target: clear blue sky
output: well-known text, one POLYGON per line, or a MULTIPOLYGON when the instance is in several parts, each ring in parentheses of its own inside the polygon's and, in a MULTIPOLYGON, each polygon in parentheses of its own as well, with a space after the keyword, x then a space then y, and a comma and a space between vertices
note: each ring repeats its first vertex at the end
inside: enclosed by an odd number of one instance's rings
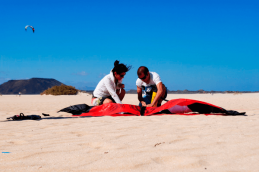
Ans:
POLYGON ((48 0, 41 1, 33 0, 0 0, 0 84, 12 79, 28 79, 33 77, 52 78, 77 88, 95 87, 102 77, 112 69, 115 60, 133 66, 132 70, 127 73, 124 82, 127 89, 136 89, 135 83, 137 78, 136 72, 139 66, 143 65, 148 67, 150 71, 157 72, 169 90, 196 90, 200 89, 222 91, 226 90, 249 91, 259 91, 259 0, 252 0, 177 0, 160 1, 148 0, 104 0, 86 1, 48 0), (31 25, 35 27, 35 33, 29 28, 25 31, 25 25, 31 25))

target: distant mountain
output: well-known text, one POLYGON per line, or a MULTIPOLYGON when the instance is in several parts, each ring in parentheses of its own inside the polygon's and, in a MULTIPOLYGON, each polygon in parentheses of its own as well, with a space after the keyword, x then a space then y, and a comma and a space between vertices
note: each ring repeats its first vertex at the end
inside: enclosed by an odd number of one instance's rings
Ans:
POLYGON ((132 89, 125 92, 128 94, 137 94, 137 90, 135 90, 132 89))
MULTIPOLYGON (((185 90, 181 90, 173 91, 168 90, 168 94, 196 94, 211 93, 258 93, 259 91, 206 91, 202 89, 195 91, 190 91, 186 89, 185 90)), ((137 90, 130 90, 125 92, 128 94, 137 94, 137 90)))
POLYGON ((1 85, 0 86, 0 94, 17 94, 20 92, 23 94, 39 94, 45 90, 54 86, 58 86, 62 84, 62 83, 54 79, 36 78, 30 78, 32 79, 24 80, 9 80, 9 81, 4 83, 1 85))

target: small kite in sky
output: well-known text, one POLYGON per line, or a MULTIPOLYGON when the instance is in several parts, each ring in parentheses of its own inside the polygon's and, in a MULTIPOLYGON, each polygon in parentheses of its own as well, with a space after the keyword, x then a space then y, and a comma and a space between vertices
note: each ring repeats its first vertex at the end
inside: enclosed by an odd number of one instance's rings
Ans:
POLYGON ((33 34, 35 30, 33 26, 27 25, 26 24, 25 29, 27 32, 27 28, 30 27, 32 28, 33 34))

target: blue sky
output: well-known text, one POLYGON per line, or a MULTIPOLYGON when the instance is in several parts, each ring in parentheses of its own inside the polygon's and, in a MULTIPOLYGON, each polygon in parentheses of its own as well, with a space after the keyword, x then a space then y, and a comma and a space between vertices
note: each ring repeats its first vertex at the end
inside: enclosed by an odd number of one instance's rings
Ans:
POLYGON ((259 50, 259 18, 259 2, 248 0, 202 0, 157 1, 151 0, 147 1, 139 0, 112 1, 108 0, 85 1, 47 0, 43 1, 27 0, 0 0, 0 20, 1 24, 0 31, 0 84, 12 79, 28 79, 33 77, 52 78, 69 85, 82 89, 96 86, 103 76, 111 71, 115 60, 133 66, 132 70, 127 73, 124 82, 127 89, 136 89, 135 83, 137 78, 136 72, 139 66, 147 66, 149 70, 157 72, 169 90, 200 90, 198 89, 221 91, 227 90, 238 91, 259 91, 259 50), (29 29, 25 31, 25 25, 31 25, 35 27, 35 34, 29 29))

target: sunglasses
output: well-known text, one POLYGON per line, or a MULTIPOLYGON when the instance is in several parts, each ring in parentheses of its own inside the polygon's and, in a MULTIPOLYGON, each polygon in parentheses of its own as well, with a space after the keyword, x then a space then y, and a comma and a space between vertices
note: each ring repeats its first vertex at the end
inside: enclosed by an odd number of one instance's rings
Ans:
POLYGON ((146 75, 143 77, 138 79, 145 80, 147 76, 147 75, 146 75))
POLYGON ((119 74, 122 79, 125 75, 119 74))

